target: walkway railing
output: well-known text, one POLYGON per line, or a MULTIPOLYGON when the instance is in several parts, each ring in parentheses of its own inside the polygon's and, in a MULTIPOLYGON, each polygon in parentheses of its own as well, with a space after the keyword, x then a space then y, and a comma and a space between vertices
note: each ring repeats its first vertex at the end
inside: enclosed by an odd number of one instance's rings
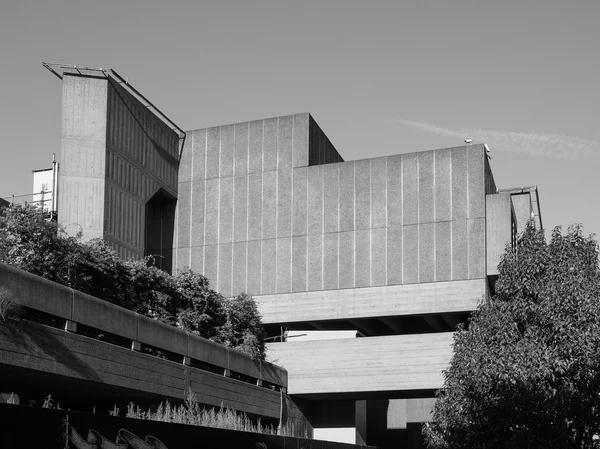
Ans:
POLYGON ((95 297, 88 295, 5 264, 0 263, 0 295, 26 308, 27 317, 39 322, 111 343, 129 347, 132 351, 141 351, 189 366, 229 377, 262 387, 279 391, 286 390, 288 380, 287 371, 280 367, 266 362, 254 360, 247 355, 172 326, 154 320, 95 297))

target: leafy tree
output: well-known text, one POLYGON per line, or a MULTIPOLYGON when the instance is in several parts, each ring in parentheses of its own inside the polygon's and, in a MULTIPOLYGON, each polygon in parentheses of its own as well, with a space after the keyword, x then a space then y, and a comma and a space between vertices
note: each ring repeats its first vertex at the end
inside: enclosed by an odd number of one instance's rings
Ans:
POLYGON ((265 349, 264 342, 264 331, 262 325, 261 318, 256 304, 252 297, 244 293, 240 293, 237 297, 227 299, 224 303, 225 314, 226 320, 224 324, 219 330, 219 336, 217 340, 224 345, 238 349, 249 354, 255 358, 261 358, 261 354, 264 354, 265 349))
POLYGON ((600 271, 598 263, 598 245, 592 236, 584 238, 580 225, 569 227, 567 235, 563 235, 560 227, 554 229, 548 244, 542 232, 529 227, 520 238, 514 250, 508 248, 500 262, 496 293, 491 301, 483 303, 473 315, 468 326, 459 328, 454 337, 454 355, 445 376, 444 387, 439 391, 431 422, 425 424, 422 432, 430 448, 586 448, 599 447, 597 437, 600 433, 600 271))
POLYGON ((209 281, 203 276, 190 270, 184 270, 172 275, 153 266, 153 257, 138 260, 122 261, 103 240, 97 239, 85 242, 81 240, 81 235, 68 237, 55 222, 47 220, 36 207, 16 207, 0 208, 0 261, 45 278, 97 297, 166 323, 177 326, 193 333, 247 353, 256 358, 265 359, 264 337, 260 315, 253 299, 245 293, 229 300, 210 288, 209 281))

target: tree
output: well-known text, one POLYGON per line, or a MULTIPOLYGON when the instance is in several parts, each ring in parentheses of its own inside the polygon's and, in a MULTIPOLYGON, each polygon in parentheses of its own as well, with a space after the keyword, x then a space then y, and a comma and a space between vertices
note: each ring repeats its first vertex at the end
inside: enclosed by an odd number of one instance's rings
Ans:
POLYGON ((507 249, 499 265, 499 276, 494 297, 480 306, 470 319, 468 329, 461 325, 454 337, 454 354, 449 367, 444 374, 444 387, 439 391, 431 422, 424 424, 423 434, 430 448, 585 448, 598 447, 596 438, 600 433, 600 271, 598 263, 598 245, 592 236, 584 237, 580 225, 569 227, 567 235, 563 235, 560 227, 554 228, 549 244, 545 241, 543 232, 528 227, 518 241, 515 249, 507 249))
MULTIPOLYGON (((17 206, 0 209, 0 261, 61 284, 129 309, 146 316, 181 328, 198 335, 244 352, 255 358, 265 359, 264 338, 260 314, 251 296, 242 294, 235 298, 228 299, 211 289, 207 278, 190 270, 184 270, 172 275, 154 266, 152 256, 139 260, 123 261, 101 238, 82 242, 81 235, 69 236, 54 222, 47 220, 38 208, 17 206)), ((1 298, 0 308, 6 311, 5 300, 1 298)))

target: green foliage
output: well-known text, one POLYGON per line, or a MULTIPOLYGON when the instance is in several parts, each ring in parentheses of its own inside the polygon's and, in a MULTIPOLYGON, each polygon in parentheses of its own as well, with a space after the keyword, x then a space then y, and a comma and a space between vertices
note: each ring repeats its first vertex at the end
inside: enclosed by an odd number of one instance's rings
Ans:
MULTIPOLYGON (((104 241, 99 239, 83 242, 80 235, 68 237, 56 223, 46 220, 39 210, 33 207, 10 207, 0 210, 0 262, 5 263, 137 312, 239 350, 259 359, 264 359, 265 354, 263 330, 260 316, 254 300, 248 295, 242 294, 235 298, 227 299, 210 288, 209 281, 203 276, 190 270, 184 270, 172 275, 153 266, 152 256, 142 260, 122 261, 104 241)), ((2 316, 8 315, 11 304, 0 297, 2 316)))
POLYGON ((439 393, 431 422, 424 424, 423 433, 430 448, 587 448, 598 447, 596 437, 600 432, 600 270, 598 264, 598 245, 592 236, 584 237, 580 226, 572 226, 564 236, 559 228, 554 229, 550 243, 545 242, 543 232, 528 228, 520 238, 515 250, 507 249, 499 266, 499 277, 494 298, 480 306, 471 318, 468 329, 462 328, 454 336, 454 356, 446 373, 444 385, 439 393))

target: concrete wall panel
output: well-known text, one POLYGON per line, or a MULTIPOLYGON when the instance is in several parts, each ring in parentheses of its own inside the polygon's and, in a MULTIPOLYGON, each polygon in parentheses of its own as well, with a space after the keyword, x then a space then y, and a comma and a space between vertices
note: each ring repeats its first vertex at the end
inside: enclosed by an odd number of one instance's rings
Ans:
POLYGON ((418 251, 419 263, 419 282, 431 282, 435 281, 435 269, 436 265, 435 260, 435 223, 423 223, 419 225, 418 251))
POLYGON ((352 288, 355 284, 354 272, 355 268, 355 231, 339 232, 339 288, 352 288))
POLYGON ((467 220, 467 234, 469 261, 469 270, 468 274, 470 279, 484 278, 486 275, 486 256, 485 251, 486 239, 485 218, 478 218, 480 219, 467 220))
MULTIPOLYGON (((205 233, 205 245, 216 244, 219 242, 219 191, 220 182, 218 178, 214 178, 206 180, 206 210, 205 233)), ((180 221, 180 227, 182 224, 180 221)))
POLYGON ((480 218, 485 217, 485 193, 484 161, 485 153, 482 145, 473 145, 468 148, 468 196, 468 218, 480 218))
POLYGON ((217 289, 218 292, 227 297, 232 296, 232 260, 233 252, 231 243, 218 244, 219 258, 218 269, 219 269, 217 289))
POLYGON ((467 158, 466 147, 460 147, 451 149, 452 190, 452 195, 451 199, 452 209, 452 220, 458 220, 467 218, 467 185, 468 179, 467 158))
POLYGON ((321 234, 323 231, 324 213, 323 204, 324 200, 323 183, 323 166, 316 166, 314 167, 310 167, 307 171, 307 187, 308 191, 307 196, 307 234, 312 235, 321 234))
POLYGON ((441 221, 436 223, 435 224, 435 254, 436 274, 435 281, 447 281, 451 280, 452 268, 452 226, 450 221, 441 221))
POLYGON ((452 224, 452 280, 458 280, 467 279, 468 275, 468 258, 467 235, 467 220, 455 220, 451 222, 452 224))
POLYGON ((387 279, 387 260, 386 229, 384 228, 371 229, 371 248, 370 246, 371 254, 370 253, 371 261, 371 285, 375 286, 386 285, 387 279))
POLYGON ((233 242, 248 241, 248 177, 244 175, 245 176, 234 177, 234 209, 233 224, 234 228, 233 233, 233 242))
MULTIPOLYGON (((191 260, 191 247, 185 247, 183 248, 177 248, 174 250, 175 268, 178 269, 183 269, 190 268, 191 260)), ((204 271, 195 270, 201 273, 204 271)))
POLYGON ((263 133, 264 142, 263 143, 263 171, 268 171, 277 170, 277 155, 278 133, 278 118, 273 118, 271 119, 264 120, 263 133))
POLYGON ((178 247, 189 247, 191 244, 191 215, 193 214, 191 194, 192 196, 192 183, 190 182, 180 183, 179 190, 179 195, 177 207, 178 224, 179 228, 178 233, 178 239, 177 243, 178 247))
POLYGON ((387 226, 398 225, 402 225, 403 204, 402 177, 402 155, 395 155, 387 158, 387 204, 387 226))
POLYGON ((207 129, 206 175, 207 179, 219 177, 220 157, 221 148, 220 137, 220 127, 215 127, 207 129))
POLYGON ((258 173, 262 172, 263 154, 263 121, 260 120, 249 122, 249 164, 248 169, 249 173, 258 173))
POLYGON ((387 281, 388 285, 401 284, 403 283, 403 227, 400 225, 392 225, 387 228, 387 281))
POLYGON ((293 186, 292 209, 292 236, 307 235, 307 168, 304 167, 293 169, 293 186))
POLYGON ((220 168, 219 177, 229 177, 233 176, 233 169, 235 146, 235 129, 234 125, 220 126, 220 168))
POLYGON ((277 239, 277 263, 276 267, 277 273, 277 293, 287 293, 291 291, 291 238, 289 237, 277 239))
POLYGON ((321 290, 323 287, 323 234, 318 234, 316 235, 308 235, 307 244, 307 259, 308 269, 307 271, 308 279, 307 291, 321 290))
POLYGON ((371 159, 371 175, 370 179, 371 187, 371 228, 382 228, 386 226, 387 222, 387 194, 386 190, 387 168, 387 157, 380 157, 382 158, 371 159))
POLYGON ((371 285, 371 229, 362 229, 355 232, 355 240, 356 238, 355 247, 356 254, 355 265, 355 287, 366 287, 371 285))
POLYGON ((292 219, 292 171, 280 170, 277 173, 277 236, 278 238, 291 236, 292 219))
POLYGON ((486 195, 486 253, 487 275, 498 275, 498 265, 501 257, 505 250, 507 244, 511 244, 513 237, 513 226, 515 226, 515 222, 511 199, 511 195, 506 193, 486 195))
POLYGON ((452 182, 451 159, 451 151, 435 151, 435 220, 439 222, 442 221, 447 221, 452 219, 452 205, 451 201, 452 195, 452 182))
POLYGON ((246 285, 247 269, 246 263, 247 257, 247 248, 248 242, 244 241, 233 243, 233 263, 232 282, 233 286, 232 293, 234 296, 247 291, 246 285))
POLYGON ((324 245, 323 254, 324 258, 323 269, 323 288, 327 290, 332 289, 337 289, 339 286, 339 263, 338 258, 339 252, 338 241, 339 233, 326 233, 324 236, 324 245))
POLYGON ((292 168, 293 134, 293 126, 294 116, 285 116, 283 117, 279 117, 278 122, 278 137, 277 160, 277 166, 278 170, 288 170, 292 168))
POLYGON ((371 208, 370 199, 371 195, 370 188, 370 159, 355 162, 355 184, 354 188, 355 194, 355 229, 371 229, 371 208))
POLYGON ((403 226, 403 259, 402 263, 403 269, 403 283, 408 284, 420 282, 419 281, 419 225, 403 226))
MULTIPOLYGON (((205 179, 206 175, 206 159, 207 137, 207 129, 202 129, 200 130, 195 130, 191 133, 191 137, 193 144, 191 148, 191 155, 192 159, 191 163, 192 169, 191 176, 191 180, 196 181, 205 179)), ((190 139, 189 133, 186 141, 190 139)), ((190 153, 186 156, 189 157, 190 153)))
MULTIPOLYGON (((190 237, 191 241, 191 246, 200 246, 204 245, 205 227, 205 180, 190 183, 192 189, 191 194, 191 220, 190 225, 191 229, 191 233, 190 237)), ((182 184, 180 187, 178 202, 183 200, 182 191, 182 184)), ((180 209, 184 209, 185 205, 181 205, 180 209)), ((182 243, 180 246, 187 246, 182 243)))
POLYGON ((235 145, 234 164, 234 176, 245 176, 248 172, 249 142, 249 125, 248 121, 243 123, 234 124, 235 145))
POLYGON ((418 191, 419 185, 418 178, 419 174, 418 169, 418 154, 416 153, 402 155, 402 179, 403 183, 402 187, 403 201, 403 225, 409 225, 418 223, 418 212, 419 200, 418 191))
POLYGON ((276 239, 270 239, 266 240, 262 240, 262 295, 277 293, 277 279, 276 275, 277 259, 277 246, 276 239))
POLYGON ((339 216, 340 202, 339 197, 340 193, 339 174, 339 169, 342 164, 331 164, 323 166, 324 203, 324 232, 337 232, 339 229, 339 216))
POLYGON ((203 274, 209 281, 211 288, 218 290, 219 257, 219 248, 217 244, 205 246, 205 261, 203 274))
POLYGON ((418 152, 418 169, 419 173, 418 200, 419 213, 418 211, 419 223, 428 223, 434 221, 434 152, 432 151, 418 152))
POLYGON ((355 198, 354 175, 355 162, 346 162, 339 165, 339 228, 340 232, 354 230, 355 222, 355 198))
POLYGON ((301 113, 293 116, 293 120, 294 124, 293 129, 293 150, 292 167, 301 167, 308 166, 308 151, 307 151, 309 144, 309 113, 301 113))
POLYGON ((180 183, 184 182, 188 182, 192 180, 193 149, 194 141, 193 135, 190 135, 186 140, 183 149, 182 154, 179 165, 178 178, 180 183))
POLYGON ((190 254, 189 263, 181 267, 177 266, 177 268, 194 267, 194 271, 198 273, 204 273, 204 246, 198 246, 190 248, 190 254))
POLYGON ((219 243, 228 243, 232 242, 233 232, 233 179, 231 176, 226 178, 220 178, 219 193, 219 243))
POLYGON ((265 239, 275 238, 277 235, 277 171, 272 171, 263 173, 262 211, 262 238, 265 239))
POLYGON ((262 274, 261 270, 262 266, 261 249, 261 241, 259 240, 248 241, 247 258, 247 283, 246 292, 252 295, 259 295, 261 292, 261 286, 262 274))
POLYGON ((248 240, 260 240, 262 231, 262 173, 253 173, 248 176, 248 240))
POLYGON ((292 292, 302 292, 307 291, 307 235, 297 236, 292 238, 292 292))

